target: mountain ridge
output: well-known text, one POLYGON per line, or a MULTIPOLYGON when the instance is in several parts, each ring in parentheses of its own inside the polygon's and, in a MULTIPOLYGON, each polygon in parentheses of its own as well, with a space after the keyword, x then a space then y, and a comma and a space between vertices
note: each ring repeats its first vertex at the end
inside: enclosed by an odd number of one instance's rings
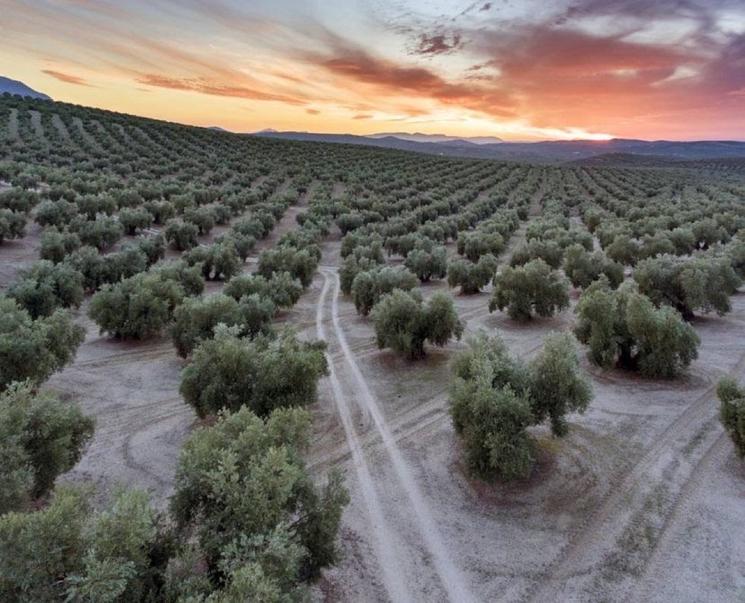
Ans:
POLYGON ((0 76, 0 94, 7 93, 14 95, 33 98, 41 100, 53 100, 49 96, 33 89, 24 83, 23 82, 2 76, 0 76))
POLYGON ((377 146, 449 156, 505 160, 530 161, 549 163, 560 163, 581 160, 603 155, 621 154, 653 157, 656 161, 662 158, 671 161, 702 160, 716 158, 745 158, 745 142, 724 140, 700 141, 682 141, 626 139, 620 138, 605 141, 583 140, 559 140, 532 142, 469 143, 467 138, 438 142, 421 142, 408 140, 391 135, 383 137, 372 137, 361 135, 265 130, 252 135, 286 139, 377 146))

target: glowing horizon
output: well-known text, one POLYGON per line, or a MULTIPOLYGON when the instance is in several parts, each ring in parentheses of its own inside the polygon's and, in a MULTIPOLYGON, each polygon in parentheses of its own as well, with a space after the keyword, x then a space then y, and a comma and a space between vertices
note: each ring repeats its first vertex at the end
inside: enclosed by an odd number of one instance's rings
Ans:
POLYGON ((282 1, 135 0, 125 3, 85 0, 0 1, 4 16, 0 29, 0 74, 23 82, 57 100, 201 126, 218 126, 238 133, 266 129, 359 134, 400 131, 459 136, 495 136, 508 140, 641 138, 678 140, 745 139, 745 6, 736 0, 663 0, 648 3, 637 0, 565 0, 548 4, 537 0, 487 2, 433 0, 423 3, 412 0, 282 1))

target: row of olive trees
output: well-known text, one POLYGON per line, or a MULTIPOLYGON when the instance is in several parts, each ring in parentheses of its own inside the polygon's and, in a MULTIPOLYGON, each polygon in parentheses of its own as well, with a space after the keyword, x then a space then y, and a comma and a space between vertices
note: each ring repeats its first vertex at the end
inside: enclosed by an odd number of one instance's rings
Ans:
MULTIPOLYGON (((100 290, 93 299, 91 313, 104 328, 122 336, 144 337, 156 332, 175 314, 172 330, 179 350, 194 351, 183 375, 182 394, 201 416, 220 414, 216 425, 196 431, 185 445, 178 468, 169 521, 164 521, 151 509, 143 492, 124 491, 116 495, 105 510, 92 512, 86 490, 59 488, 44 508, 29 512, 31 499, 47 496, 57 474, 74 466, 91 434, 93 425, 74 405, 34 394, 30 385, 9 388, 8 415, 0 415, 0 434, 8 444, 3 484, 12 485, 1 500, 8 512, 0 517, 0 597, 11 600, 185 600, 287 600, 305 597, 306 582, 337 558, 336 537, 342 510, 349 499, 338 474, 332 473, 324 487, 315 486, 301 460, 310 435, 310 415, 300 407, 315 401, 317 380, 327 371, 323 344, 301 342, 290 332, 275 335, 264 330, 276 307, 291 307, 302 291, 301 283, 285 272, 239 277, 229 283, 225 293, 202 299, 187 296, 187 285, 203 284, 198 268, 172 262, 100 290), (55 429, 37 429, 50 421, 55 429)), ((51 318, 64 315, 60 309, 51 318)))

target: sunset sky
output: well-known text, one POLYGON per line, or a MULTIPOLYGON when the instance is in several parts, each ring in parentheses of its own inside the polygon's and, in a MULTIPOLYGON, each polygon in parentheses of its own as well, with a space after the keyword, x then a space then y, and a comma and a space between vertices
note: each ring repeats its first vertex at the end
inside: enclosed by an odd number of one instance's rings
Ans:
POLYGON ((515 140, 598 137, 745 140, 745 0, 500 0, 479 2, 432 0, 150 0, 104 1, 82 0, 0 1, 0 75, 18 79, 58 100, 200 125, 217 125, 236 131, 253 131, 269 127, 284 130, 363 133, 398 131, 497 136, 515 140))

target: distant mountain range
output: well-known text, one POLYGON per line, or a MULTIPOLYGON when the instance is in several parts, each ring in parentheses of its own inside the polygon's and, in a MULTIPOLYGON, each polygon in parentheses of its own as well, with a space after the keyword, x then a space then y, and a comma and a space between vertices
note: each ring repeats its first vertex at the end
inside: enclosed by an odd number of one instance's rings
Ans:
POLYGON ((440 134, 408 133, 402 132, 394 132, 392 133, 379 133, 366 135, 367 138, 384 139, 390 137, 416 142, 448 143, 455 144, 474 144, 478 145, 487 144, 494 144, 504 142, 500 138, 491 136, 469 137, 457 137, 440 134))
POLYGON ((745 142, 735 141, 651 141, 629 139, 614 139, 606 141, 579 140, 561 141, 547 141, 526 143, 504 142, 484 142, 484 137, 475 142, 468 138, 461 139, 434 134, 432 139, 423 138, 429 135, 395 133, 364 136, 345 134, 331 134, 300 132, 281 132, 274 130, 265 130, 254 134, 260 136, 296 140, 369 145, 450 156, 549 163, 579 162, 592 158, 609 155, 605 163, 612 164, 615 158, 623 158, 624 162, 633 161, 633 157, 639 156, 639 163, 644 163, 644 157, 650 157, 657 161, 673 162, 719 158, 745 158, 745 142))
POLYGON ((44 100, 52 100, 49 96, 34 90, 22 82, 8 78, 0 76, 0 94, 8 93, 14 95, 44 100))

